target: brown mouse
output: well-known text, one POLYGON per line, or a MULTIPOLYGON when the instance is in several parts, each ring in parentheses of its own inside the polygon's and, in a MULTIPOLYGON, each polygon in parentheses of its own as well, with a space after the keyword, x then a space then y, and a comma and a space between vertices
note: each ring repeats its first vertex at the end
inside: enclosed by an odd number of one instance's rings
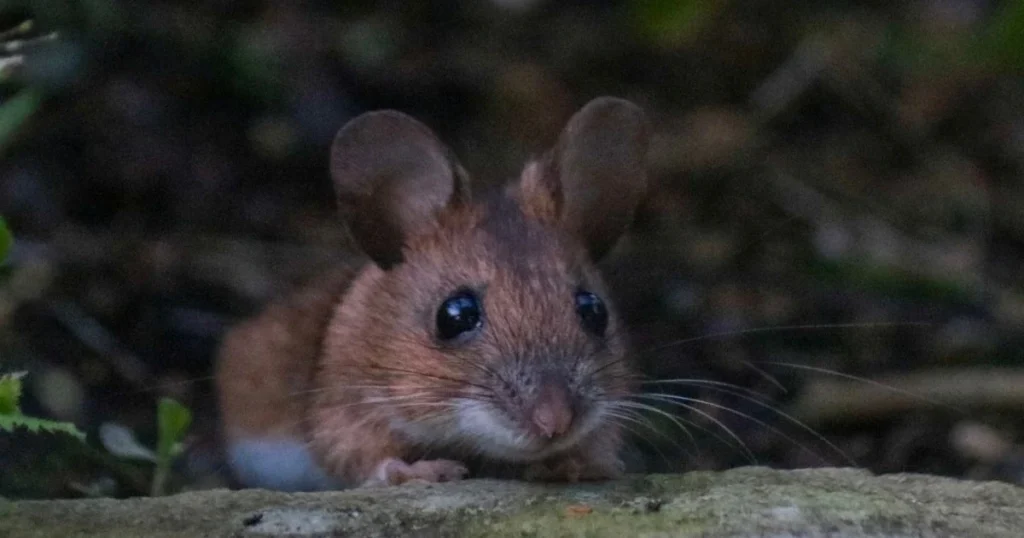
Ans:
POLYGON ((360 266, 341 268, 229 331, 221 348, 216 376, 229 464, 242 485, 287 490, 312 490, 421 480, 444 481, 464 477, 470 461, 511 469, 521 478, 571 481, 610 478, 621 474, 622 402, 632 394, 634 380, 621 323, 595 266, 625 231, 646 188, 647 122, 641 109, 627 100, 605 97, 592 100, 571 118, 553 149, 527 165, 517 182, 486 197, 471 197, 467 173, 427 127, 401 112, 367 112, 342 127, 332 144, 330 168, 342 217, 367 258, 360 266))

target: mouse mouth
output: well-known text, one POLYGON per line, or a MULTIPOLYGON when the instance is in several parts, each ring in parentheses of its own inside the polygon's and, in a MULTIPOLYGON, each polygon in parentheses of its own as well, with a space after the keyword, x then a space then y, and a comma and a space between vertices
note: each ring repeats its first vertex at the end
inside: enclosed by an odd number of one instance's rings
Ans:
POLYGON ((540 460, 568 449, 575 445, 588 433, 594 429, 596 413, 592 411, 579 414, 559 433, 549 435, 543 427, 526 420, 514 420, 503 410, 494 407, 489 403, 466 399, 458 402, 457 407, 458 426, 462 437, 483 453, 495 458, 511 461, 527 462, 540 460))

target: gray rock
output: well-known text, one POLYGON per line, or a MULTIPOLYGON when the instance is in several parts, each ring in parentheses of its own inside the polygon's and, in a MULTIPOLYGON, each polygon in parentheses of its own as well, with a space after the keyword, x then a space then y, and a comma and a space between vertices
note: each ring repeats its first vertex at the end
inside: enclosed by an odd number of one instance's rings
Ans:
POLYGON ((336 536, 399 537, 485 536, 489 538, 559 536, 617 537, 924 537, 1019 538, 1024 536, 1024 488, 999 483, 966 481, 919 475, 874 476, 861 470, 839 469, 780 471, 758 468, 743 468, 720 473, 698 472, 681 475, 636 476, 613 482, 570 485, 548 485, 489 480, 430 485, 423 484, 325 493, 287 494, 258 490, 193 492, 159 498, 0 502, 0 537, 78 537, 89 536, 178 538, 187 536, 224 537, 336 536))

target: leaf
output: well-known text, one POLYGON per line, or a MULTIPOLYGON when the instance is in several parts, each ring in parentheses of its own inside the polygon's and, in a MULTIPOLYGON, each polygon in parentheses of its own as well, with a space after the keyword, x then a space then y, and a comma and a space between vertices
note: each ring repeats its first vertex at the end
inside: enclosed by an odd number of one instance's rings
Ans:
POLYGON ((6 224, 2 216, 0 217, 0 263, 2 263, 6 258, 13 243, 13 237, 6 224))
POLYGON ((19 402, 21 397, 22 389, 22 384, 21 380, 26 374, 26 372, 14 372, 0 376, 0 415, 13 415, 20 414, 19 402))
POLYGON ((29 89, 24 89, 5 102, 0 107, 0 150, 5 148, 21 125, 38 109, 42 99, 40 92, 29 89))
POLYGON ((0 431, 12 432, 18 428, 23 428, 35 433, 43 432, 64 433, 75 437, 84 442, 86 436, 72 423, 55 421, 26 416, 21 414, 19 404, 22 392, 22 379, 27 372, 14 372, 0 375, 0 431))
POLYGON ((99 438, 102 445, 111 453, 118 457, 156 462, 158 458, 154 451, 142 445, 136 438, 134 433, 128 428, 120 424, 109 422, 101 425, 99 429, 99 438))
POLYGON ((168 398, 161 398, 158 404, 158 443, 157 452, 161 460, 167 461, 175 456, 177 448, 191 422, 192 418, 190 410, 175 400, 168 398))
POLYGON ((86 437, 74 424, 66 422, 60 422, 30 417, 17 413, 15 414, 0 414, 0 431, 12 432, 18 428, 23 428, 35 433, 45 432, 56 433, 64 433, 72 436, 84 442, 86 437))

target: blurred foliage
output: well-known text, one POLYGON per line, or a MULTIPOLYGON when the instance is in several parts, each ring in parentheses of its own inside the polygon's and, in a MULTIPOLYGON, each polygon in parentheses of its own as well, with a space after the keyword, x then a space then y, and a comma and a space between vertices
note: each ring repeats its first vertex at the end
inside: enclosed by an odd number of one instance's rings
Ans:
POLYGON ((9 252, 13 244, 13 236, 8 228, 5 220, 0 215, 0 263, 3 263, 6 259, 9 252))
POLYGON ((158 429, 157 452, 158 458, 151 491, 151 495, 156 496, 163 494, 172 463, 184 452, 183 440, 192 420, 192 415, 189 409, 172 399, 168 398, 161 398, 158 403, 157 416, 158 429))
POLYGON ((1018 0, 1010 0, 1002 3, 986 31, 981 35, 981 45, 982 53, 1007 67, 1017 70, 1024 71, 1024 1, 1018 0))
POLYGON ((43 419, 27 416, 22 413, 19 404, 22 394, 22 379, 27 372, 15 372, 0 375, 0 433, 5 432, 11 433, 18 428, 23 428, 34 433, 60 433, 72 436, 83 442, 85 441, 85 434, 76 428, 74 424, 43 419))
MULTIPOLYGON (((22 413, 20 403, 22 396, 22 380, 28 372, 0 372, 0 432, 12 432, 17 428, 23 428, 34 433, 47 432, 62 433, 70 435, 84 442, 86 436, 72 423, 55 421, 28 416, 22 413)), ((4 219, 0 216, 0 265, 5 261, 13 242, 13 238, 4 219)))
POLYGON ((142 460, 155 464, 149 491, 150 496, 158 496, 166 493, 168 480, 173 465, 185 451, 184 440, 193 415, 190 410, 173 399, 164 397, 158 400, 156 418, 157 431, 156 450, 150 449, 137 440, 133 431, 122 425, 111 422, 102 425, 99 432, 100 441, 109 453, 117 457, 132 460, 142 460))
POLYGON ((19 128, 24 124, 39 107, 41 102, 41 95, 36 90, 25 89, 0 105, 0 151, 7 147, 19 128))
POLYGON ((724 10, 729 0, 635 0, 629 3, 634 23, 641 34, 659 46, 671 49, 690 44, 696 41, 701 31, 712 22, 712 18, 724 10))
MULTIPOLYGON (((24 66, 24 50, 39 41, 52 40, 56 35, 51 34, 35 38, 26 37, 35 29, 34 21, 28 20, 0 33, 0 83, 8 83, 12 73, 24 66)), ((42 98, 38 91, 26 88, 21 90, 13 96, 0 102, 0 155, 11 142, 15 134, 40 106, 42 98)))

